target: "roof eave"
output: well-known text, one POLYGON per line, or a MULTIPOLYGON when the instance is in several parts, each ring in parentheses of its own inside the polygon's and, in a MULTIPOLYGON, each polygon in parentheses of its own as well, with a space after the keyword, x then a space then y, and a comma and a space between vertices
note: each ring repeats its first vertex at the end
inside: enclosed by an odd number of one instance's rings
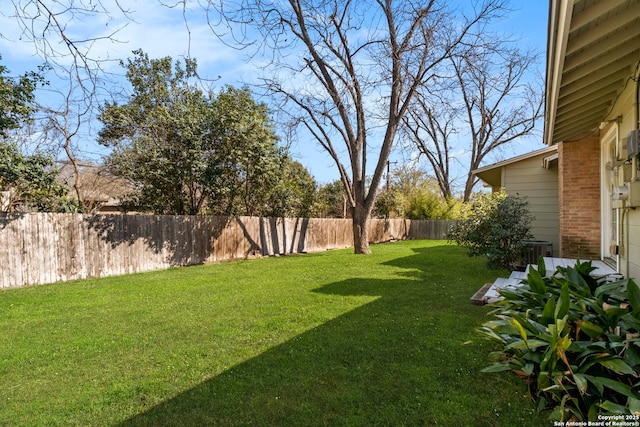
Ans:
POLYGON ((545 109, 544 132, 543 140, 546 145, 550 145, 554 144, 553 138, 558 100, 564 62, 573 6, 573 0, 549 0, 549 17, 547 47, 546 88, 545 89, 545 109))

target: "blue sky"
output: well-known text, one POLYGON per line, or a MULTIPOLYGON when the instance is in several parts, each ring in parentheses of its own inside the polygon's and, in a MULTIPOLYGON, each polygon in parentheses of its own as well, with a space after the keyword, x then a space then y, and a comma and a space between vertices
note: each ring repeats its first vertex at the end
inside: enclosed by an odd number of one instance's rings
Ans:
MULTIPOLYGON (((222 45, 212 34, 201 15, 188 15, 190 42, 181 11, 160 6, 156 0, 140 0, 129 6, 129 20, 120 14, 87 17, 80 16, 68 22, 68 30, 78 34, 106 35, 117 29, 117 43, 106 41, 94 43, 91 48, 91 55, 105 59, 114 59, 105 66, 110 72, 123 73, 116 60, 130 58, 132 50, 141 48, 152 58, 170 56, 176 59, 187 55, 197 59, 201 77, 215 80, 214 87, 221 87, 224 83, 239 86, 256 76, 256 63, 246 63, 243 53, 222 45)), ((21 34, 8 0, 4 0, 0 15, 0 47, 1 63, 9 69, 13 76, 34 69, 43 61, 36 55, 33 43, 25 39, 21 34)), ((521 37, 521 44, 544 52, 546 41, 548 2, 541 0, 513 0, 512 5, 516 10, 510 14, 509 19, 501 23, 501 30, 521 37)), ((299 141, 290 147, 294 158, 304 164, 319 182, 325 183, 338 179, 338 172, 332 160, 315 144, 308 141, 299 141)), ((496 155, 491 161, 497 161, 542 147, 541 126, 538 134, 514 144, 496 155)), ((96 159, 108 151, 91 141, 90 137, 79 147, 83 156, 96 159)), ((391 159, 403 163, 410 154, 395 152, 391 159)), ((544 76, 544 57, 539 61, 540 73, 544 76)), ((41 100, 50 95, 42 92, 38 95, 41 100)), ((109 5, 114 0, 104 0, 104 4, 109 5)))

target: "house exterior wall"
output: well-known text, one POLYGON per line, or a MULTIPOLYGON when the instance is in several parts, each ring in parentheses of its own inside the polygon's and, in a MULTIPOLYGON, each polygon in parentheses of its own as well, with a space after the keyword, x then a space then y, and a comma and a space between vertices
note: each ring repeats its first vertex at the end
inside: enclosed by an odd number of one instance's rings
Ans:
MULTIPOLYGON (((616 100, 613 107, 608 115, 607 119, 619 118, 619 122, 610 126, 617 126, 617 136, 614 142, 617 146, 612 154, 618 161, 613 167, 606 164, 609 159, 601 158, 601 168, 611 174, 611 180, 613 185, 621 186, 633 179, 632 163, 628 160, 626 143, 629 133, 638 127, 637 117, 638 109, 635 96, 636 84, 629 84, 616 100)), ((631 208, 625 203, 612 204, 614 209, 612 214, 617 218, 618 254, 618 271, 627 277, 640 279, 640 208, 631 208)), ((600 143, 605 144, 609 143, 606 137, 609 132, 607 127, 600 132, 600 143)), ((611 189, 602 185, 602 197, 611 198, 611 189)), ((612 148, 603 146, 603 151, 612 150, 612 148)), ((636 174, 640 177, 640 171, 636 174)))
POLYGON ((512 195, 518 194, 527 198, 530 213, 534 216, 531 231, 535 239, 549 241, 553 244, 554 256, 558 256, 560 249, 559 233, 558 176, 557 166, 546 170, 543 166, 543 160, 547 153, 507 165, 503 167, 502 183, 506 193, 512 195))
POLYGON ((560 256, 569 258, 590 259, 601 259, 600 164, 600 146, 599 139, 596 135, 586 137, 580 140, 558 143, 559 224, 560 238, 560 256))
POLYGON ((621 266, 621 270, 625 276, 640 279, 640 212, 635 211, 629 211, 627 217, 627 221, 628 228, 627 233, 628 239, 626 243, 626 247, 627 249, 622 258, 624 262, 624 266, 621 266))

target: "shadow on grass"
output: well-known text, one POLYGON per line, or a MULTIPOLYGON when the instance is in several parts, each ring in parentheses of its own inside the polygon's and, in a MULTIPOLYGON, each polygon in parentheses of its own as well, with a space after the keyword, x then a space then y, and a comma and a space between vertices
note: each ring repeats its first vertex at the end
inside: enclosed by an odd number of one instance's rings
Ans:
MULTIPOLYGON (((377 296, 375 300, 306 332, 184 392, 120 424, 121 427, 144 426, 272 425, 277 426, 356 425, 465 426, 542 425, 533 416, 522 385, 505 376, 482 374, 477 371, 487 365, 487 346, 481 343, 464 344, 477 336, 473 331, 484 318, 486 310, 469 304, 469 285, 464 288, 449 285, 444 278, 451 273, 438 266, 438 256, 447 256, 450 250, 443 246, 424 249, 411 256, 387 263, 405 269, 394 280, 351 279, 330 284, 314 291, 322 294, 377 296)), ((474 271, 460 272, 472 281, 474 271)))

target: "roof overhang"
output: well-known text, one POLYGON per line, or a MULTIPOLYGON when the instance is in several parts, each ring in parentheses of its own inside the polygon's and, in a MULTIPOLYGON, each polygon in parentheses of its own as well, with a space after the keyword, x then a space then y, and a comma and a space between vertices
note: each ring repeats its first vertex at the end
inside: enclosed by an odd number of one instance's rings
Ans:
POLYGON ((600 124, 606 119, 619 95, 635 73, 640 62, 640 0, 550 0, 547 55, 545 119, 544 140, 547 145, 579 138, 597 131, 600 124))
POLYGON ((544 156, 540 165, 546 169, 550 168, 552 162, 558 158, 557 149, 557 145, 553 145, 542 149, 527 153, 473 170, 472 174, 476 176, 489 185, 495 188, 502 186, 502 168, 511 164, 530 159, 539 156, 544 156))

